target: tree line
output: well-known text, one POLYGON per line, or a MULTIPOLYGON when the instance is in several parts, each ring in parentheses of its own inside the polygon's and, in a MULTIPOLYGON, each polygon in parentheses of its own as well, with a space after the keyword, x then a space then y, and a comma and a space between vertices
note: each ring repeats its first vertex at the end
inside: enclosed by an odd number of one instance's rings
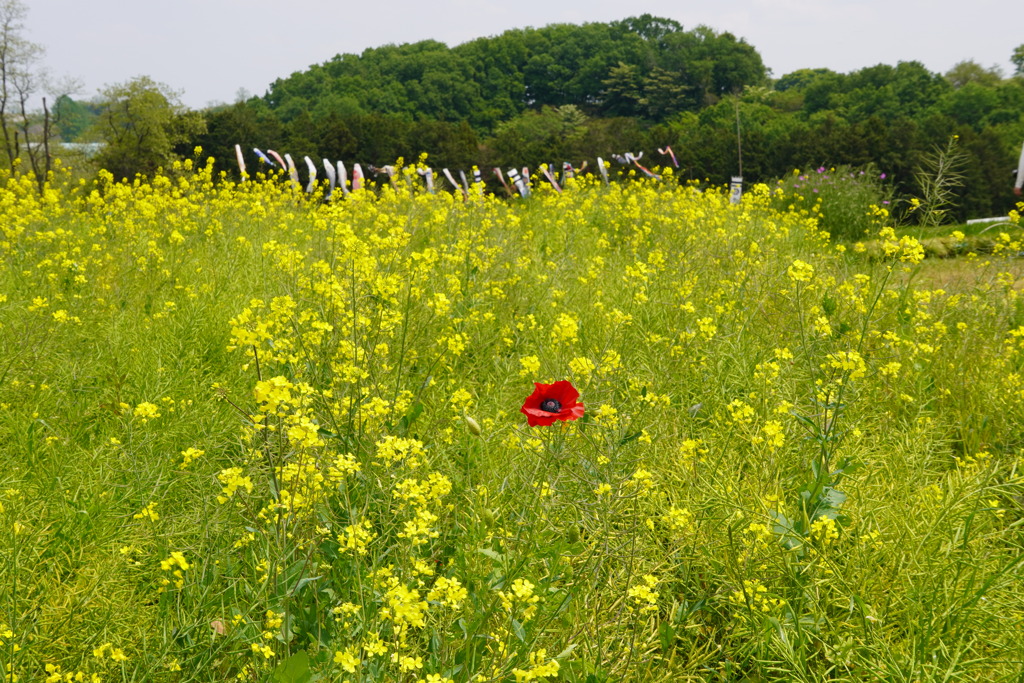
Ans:
POLYGON ((59 135, 106 142, 94 161, 120 177, 151 173, 177 155, 190 156, 197 145, 233 174, 234 146, 272 148, 298 157, 341 159, 379 166, 428 153, 431 165, 462 169, 590 162, 600 156, 673 147, 680 165, 679 177, 718 184, 741 171, 747 182, 771 181, 799 168, 839 165, 874 166, 892 178, 898 194, 916 194, 922 161, 955 134, 965 155, 955 217, 1003 213, 1013 206, 1012 173, 1024 134, 1024 45, 1012 54, 1017 73, 1008 76, 966 60, 943 75, 931 72, 918 62, 874 66, 843 74, 824 69, 803 69, 772 80, 756 48, 730 34, 701 26, 688 30, 674 20, 645 15, 617 21, 517 29, 450 47, 435 41, 371 48, 358 55, 344 54, 272 83, 264 95, 197 112, 187 111, 168 88, 144 79, 109 87, 97 101, 84 104, 66 96, 57 101, 59 135))
POLYGON ((1014 53, 1017 72, 1009 77, 966 60, 944 74, 933 73, 917 62, 870 66, 844 75, 827 69, 804 69, 771 80, 755 48, 730 35, 702 27, 687 32, 676 22, 647 15, 618 22, 511 31, 451 48, 433 42, 377 48, 358 55, 344 55, 273 84, 266 95, 205 112, 206 132, 195 139, 217 159, 229 158, 234 144, 285 148, 295 156, 327 157, 383 164, 429 152, 431 164, 456 168, 574 163, 616 153, 674 148, 683 178, 720 184, 741 171, 747 182, 769 182, 799 168, 840 165, 873 166, 889 175, 898 194, 919 194, 918 176, 924 160, 957 134, 964 156, 954 218, 1003 213, 1013 207, 1012 174, 1024 135, 1024 49, 1014 53))

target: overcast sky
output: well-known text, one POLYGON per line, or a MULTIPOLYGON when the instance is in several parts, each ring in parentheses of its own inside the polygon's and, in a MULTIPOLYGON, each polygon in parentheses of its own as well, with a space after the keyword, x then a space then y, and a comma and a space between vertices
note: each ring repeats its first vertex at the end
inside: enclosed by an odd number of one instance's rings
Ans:
POLYGON ((584 3, 573 0, 384 0, 378 3, 347 0, 70 0, 22 0, 27 5, 26 36, 46 49, 45 64, 54 76, 72 76, 82 81, 79 98, 91 98, 104 86, 144 74, 179 91, 183 102, 193 108, 235 100, 240 89, 261 96, 273 81, 342 53, 358 53, 367 47, 432 39, 454 46, 477 37, 495 35, 511 28, 614 20, 645 13, 677 20, 688 30, 701 24, 742 37, 757 49, 775 78, 800 68, 826 67, 843 73, 881 63, 915 60, 942 74, 959 61, 971 59, 987 67, 997 65, 1008 75, 1013 71, 1009 59, 1015 47, 1024 43, 1024 3, 1020 0, 742 0, 593 0, 584 3))

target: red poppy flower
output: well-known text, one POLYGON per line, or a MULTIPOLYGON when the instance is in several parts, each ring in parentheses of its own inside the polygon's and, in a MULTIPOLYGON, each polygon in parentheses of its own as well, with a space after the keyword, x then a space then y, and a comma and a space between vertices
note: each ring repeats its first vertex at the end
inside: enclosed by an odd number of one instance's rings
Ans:
POLYGON ((584 405, 578 402, 579 393, 569 381, 562 380, 549 384, 535 383, 535 391, 525 399, 521 412, 527 416, 529 426, 543 426, 550 425, 557 421, 567 421, 576 420, 584 415, 584 405))

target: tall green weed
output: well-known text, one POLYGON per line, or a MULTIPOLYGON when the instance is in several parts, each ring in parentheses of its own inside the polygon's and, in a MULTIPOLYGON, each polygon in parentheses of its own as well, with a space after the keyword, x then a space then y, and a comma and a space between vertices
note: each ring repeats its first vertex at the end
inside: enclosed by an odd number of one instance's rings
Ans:
POLYGON ((808 213, 817 217, 821 228, 826 231, 837 241, 854 241, 864 239, 878 230, 885 222, 891 210, 892 194, 890 186, 885 183, 886 175, 871 167, 857 169, 847 166, 827 168, 823 167, 804 172, 795 169, 793 174, 779 181, 776 190, 776 206, 782 209, 808 213))

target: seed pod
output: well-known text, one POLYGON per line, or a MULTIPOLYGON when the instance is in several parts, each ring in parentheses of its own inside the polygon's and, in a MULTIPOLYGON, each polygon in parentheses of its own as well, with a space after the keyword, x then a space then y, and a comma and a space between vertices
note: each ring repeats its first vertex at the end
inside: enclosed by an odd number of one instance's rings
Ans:
POLYGON ((464 418, 470 433, 477 437, 481 436, 482 430, 478 422, 473 418, 467 415, 464 418))

